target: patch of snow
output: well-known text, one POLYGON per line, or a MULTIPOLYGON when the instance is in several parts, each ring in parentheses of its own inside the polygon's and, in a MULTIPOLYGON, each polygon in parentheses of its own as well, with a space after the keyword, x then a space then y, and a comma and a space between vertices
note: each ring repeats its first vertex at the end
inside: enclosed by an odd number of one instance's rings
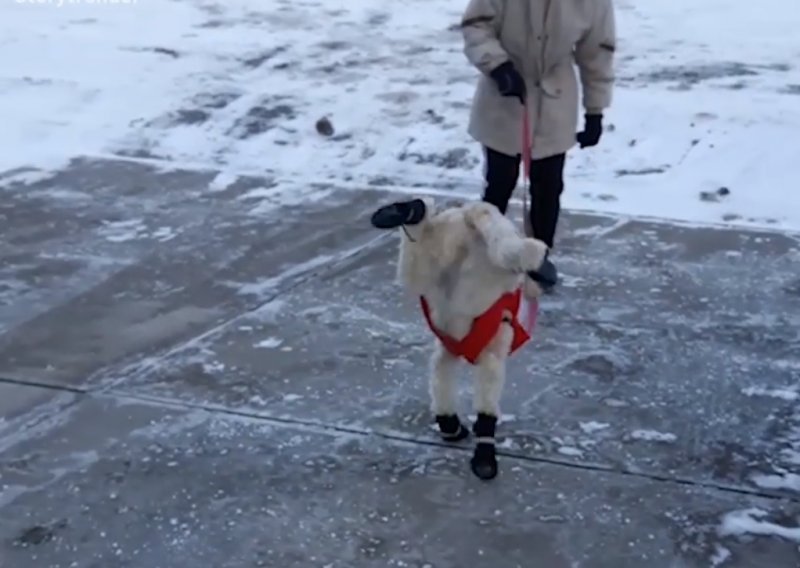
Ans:
POLYGON ((215 361, 213 362, 203 362, 202 364, 204 372, 208 374, 212 374, 223 371, 225 370, 226 366, 223 362, 215 361))
POLYGON ((264 348, 273 349, 278 347, 282 345, 283 340, 275 337, 270 337, 255 344, 255 347, 260 348, 264 348))
POLYGON ((31 169, 20 169, 22 170, 10 172, 4 175, 0 175, 0 189, 4 188, 11 185, 21 184, 27 186, 50 179, 55 175, 54 171, 31 169))
MULTIPOLYGON (((314 270, 334 262, 338 257, 331 255, 317 255, 305 262, 296 264, 285 270, 279 276, 265 279, 259 282, 246 283, 228 282, 228 285, 234 286, 238 288, 238 293, 242 295, 251 295, 259 297, 274 293, 275 289, 283 282, 288 279, 294 278, 303 273, 314 270)), ((347 251, 343 254, 346 256, 349 251, 347 251)))
POLYGON ((759 474, 752 477, 753 481, 757 486, 768 489, 789 489, 795 491, 800 491, 800 475, 792 473, 784 473, 782 474, 759 474))
POLYGON ((562 279, 562 285, 567 288, 577 288, 586 285, 586 279, 576 276, 565 274, 562 279))
POLYGON ((285 307, 287 303, 283 300, 275 299, 264 304, 249 316, 256 319, 261 323, 275 323, 285 307))
POLYGON ((261 199, 273 197, 276 192, 275 188, 265 187, 259 187, 246 191, 240 198, 241 200, 254 199, 261 199))
POLYGON ((609 428, 609 424, 592 421, 587 422, 581 422, 580 427, 583 432, 587 434, 591 434, 605 429, 609 428))
POLYGON ((776 368, 784 370, 800 370, 800 360, 796 359, 779 359, 771 362, 776 368))
POLYGON ((229 172, 223 171, 216 175, 216 176, 209 184, 209 190, 213 192, 220 192, 225 190, 238 181, 238 176, 229 172))
POLYGON ((710 558, 711 564, 711 568, 716 568, 723 565, 723 564, 732 557, 731 552, 726 548, 716 543, 715 547, 715 551, 714 555, 710 558))
POLYGON ((503 449, 512 450, 516 448, 517 446, 513 439, 508 436, 501 441, 496 444, 497 449, 503 449))
MULTIPOLYGON (((784 449, 781 453, 782 458, 788 463, 792 465, 800 465, 800 452, 796 449, 784 449)), ((796 444, 799 440, 793 440, 793 444, 796 444)))
MULTIPOLYGON (((156 48, 170 48, 180 36, 206 19, 197 7, 165 1, 111 4, 96 2, 74 2, 58 7, 60 0, 49 2, 3 2, 0 6, 0 106, 15 111, 5 113, 3 127, 0 131, 0 171, 23 165, 62 165, 71 157, 103 151, 116 139, 148 124, 149 120, 167 111, 182 97, 192 70, 202 68, 202 63, 190 54, 176 65, 168 65, 176 58, 156 48)), ((181 38, 181 50, 186 40, 181 38)))
MULTIPOLYGON (((142 437, 148 439, 153 439, 161 437, 166 438, 172 437, 180 433, 208 423, 209 420, 213 421, 218 419, 204 410, 197 410, 182 414, 174 417, 170 416, 166 418, 152 421, 148 425, 136 429, 131 432, 131 436, 142 437)), ((117 406, 122 403, 116 402, 117 406)))
POLYGON ((718 531, 719 536, 743 536, 747 535, 779 537, 800 543, 800 527, 787 527, 764 520, 768 513, 762 509, 750 508, 729 513, 724 516, 718 531))
POLYGON ((43 196, 53 200, 90 200, 93 198, 90 194, 72 189, 59 187, 46 187, 48 188, 38 189, 36 191, 37 196, 43 196))
POLYGON ((153 232, 150 236, 155 239, 161 242, 166 242, 171 240, 175 238, 178 234, 170 227, 160 227, 153 232))
MULTIPOLYGON (((467 63, 457 27, 464 5, 446 0, 428 0, 421 18, 418 4, 372 0, 336 4, 336 11, 311 3, 288 3, 279 10, 266 10, 258 0, 233 0, 215 4, 213 17, 204 3, 158 0, 116 3, 46 1, 0 3, 0 106, 11 109, 0 130, 0 172, 25 165, 50 166, 73 156, 116 152, 216 167, 228 172, 275 170, 288 181, 343 181, 362 187, 376 176, 411 186, 444 180, 475 198, 481 190, 482 150, 465 131, 478 72, 467 63), (320 135, 314 125, 322 115, 330 118, 334 133, 320 135), (320 17, 337 33, 335 42, 319 36, 320 17)), ((777 228, 800 228, 799 198, 791 182, 796 151, 793 142, 800 123, 800 80, 791 55, 800 51, 800 13, 790 0, 766 0, 755 9, 747 2, 676 0, 627 4, 616 10, 620 36, 614 104, 606 113, 606 128, 599 147, 572 151, 567 174, 571 188, 564 197, 567 208, 704 223, 720 223, 777 228), (730 187, 730 194, 716 197, 720 187, 730 187), (726 14, 726 26, 717 25, 720 12, 726 14)), ((228 188, 234 176, 227 172, 212 183, 212 189, 228 188)), ((294 199, 288 191, 273 199, 294 199)))
POLYGON ((286 402, 294 402, 303 399, 303 395, 293 394, 289 393, 291 394, 287 394, 283 395, 283 400, 286 402))
POLYGON ((762 387, 749 387, 742 390, 742 393, 748 396, 760 396, 765 397, 778 398, 789 401, 793 401, 800 398, 800 394, 792 388, 787 388, 769 389, 762 387))
POLYGON ((573 457, 583 457, 584 453, 583 451, 577 448, 573 447, 566 446, 558 447, 558 453, 562 455, 573 457))
POLYGON ((262 215, 278 207, 283 207, 295 205, 305 205, 322 200, 331 195, 335 190, 333 186, 322 187, 315 185, 298 185, 292 181, 287 181, 270 190, 257 190, 251 193, 251 197, 260 196, 258 203, 249 211, 251 215, 262 215))
MULTIPOLYGON (((498 418, 497 425, 511 422, 518 420, 517 415, 512 413, 502 413, 498 418)), ((466 417, 469 421, 473 423, 477 421, 477 414, 472 413, 468 413, 466 417)))
POLYGON ((104 222, 104 226, 101 230, 107 241, 118 243, 134 240, 146 234, 146 226, 141 218, 122 221, 104 222))
POLYGON ((415 369, 416 365, 412 362, 405 358, 385 358, 382 362, 383 368, 388 369, 399 367, 407 369, 415 369))
POLYGON ((644 430, 640 429, 632 432, 631 437, 637 440, 667 443, 675 442, 677 438, 673 433, 664 433, 652 430, 644 430))
POLYGON ((152 231, 149 230, 143 219, 131 219, 120 221, 105 221, 101 227, 100 232, 106 240, 116 243, 121 243, 148 238, 164 242, 174 239, 179 234, 172 227, 160 227, 152 231))

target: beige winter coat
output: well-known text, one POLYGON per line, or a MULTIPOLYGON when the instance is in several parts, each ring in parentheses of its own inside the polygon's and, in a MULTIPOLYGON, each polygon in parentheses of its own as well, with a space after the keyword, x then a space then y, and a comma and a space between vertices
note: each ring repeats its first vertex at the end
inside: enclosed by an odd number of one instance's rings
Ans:
POLYGON ((582 88, 582 106, 586 112, 599 112, 610 106, 614 76, 613 63, 616 41, 615 18, 612 0, 470 0, 462 20, 465 53, 469 61, 482 72, 474 98, 468 132, 480 143, 504 154, 512 155, 521 153, 523 107, 517 97, 502 97, 488 72, 510 59, 526 82, 533 145, 532 158, 537 159, 565 152, 575 144, 575 134, 583 126, 579 121, 579 93, 576 66, 579 71, 582 88))

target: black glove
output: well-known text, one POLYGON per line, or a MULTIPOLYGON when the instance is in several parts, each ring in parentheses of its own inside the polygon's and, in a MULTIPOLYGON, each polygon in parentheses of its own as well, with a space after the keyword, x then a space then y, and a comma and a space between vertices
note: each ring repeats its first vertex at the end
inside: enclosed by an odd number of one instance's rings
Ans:
POLYGON ((511 96, 519 98, 521 103, 525 103, 526 89, 524 80, 515 68, 511 61, 507 61, 491 71, 490 76, 495 82, 501 94, 507 97, 511 96))
POLYGON ((585 117, 584 130, 576 135, 576 138, 581 148, 591 147, 597 145, 601 137, 603 130, 602 124, 603 114, 586 114, 585 117))

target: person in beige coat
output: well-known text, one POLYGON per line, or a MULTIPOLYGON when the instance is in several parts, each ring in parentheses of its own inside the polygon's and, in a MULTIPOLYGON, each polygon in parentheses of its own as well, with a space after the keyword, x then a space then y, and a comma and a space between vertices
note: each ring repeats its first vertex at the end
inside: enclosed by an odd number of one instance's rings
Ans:
POLYGON ((552 250, 559 216, 566 153, 578 142, 582 149, 597 145, 603 132, 603 111, 611 105, 616 41, 615 18, 613 0, 470 0, 461 23, 466 58, 481 72, 473 102, 468 131, 484 148, 486 185, 483 200, 495 204, 504 215, 517 182, 522 150, 523 104, 527 105, 532 139, 531 164, 531 203, 530 220, 534 237, 546 243, 552 250), (584 111, 583 130, 578 132, 579 107, 581 103, 584 111))

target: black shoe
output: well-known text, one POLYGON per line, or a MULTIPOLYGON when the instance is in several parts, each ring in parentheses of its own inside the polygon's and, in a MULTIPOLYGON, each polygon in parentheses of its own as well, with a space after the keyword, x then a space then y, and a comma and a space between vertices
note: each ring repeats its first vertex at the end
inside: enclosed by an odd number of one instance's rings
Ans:
POLYGON ((403 202, 397 202, 380 208, 374 212, 371 218, 371 223, 375 228, 382 229, 390 229, 399 227, 403 225, 414 225, 419 223, 424 219, 426 212, 426 207, 424 202, 420 199, 403 202))

